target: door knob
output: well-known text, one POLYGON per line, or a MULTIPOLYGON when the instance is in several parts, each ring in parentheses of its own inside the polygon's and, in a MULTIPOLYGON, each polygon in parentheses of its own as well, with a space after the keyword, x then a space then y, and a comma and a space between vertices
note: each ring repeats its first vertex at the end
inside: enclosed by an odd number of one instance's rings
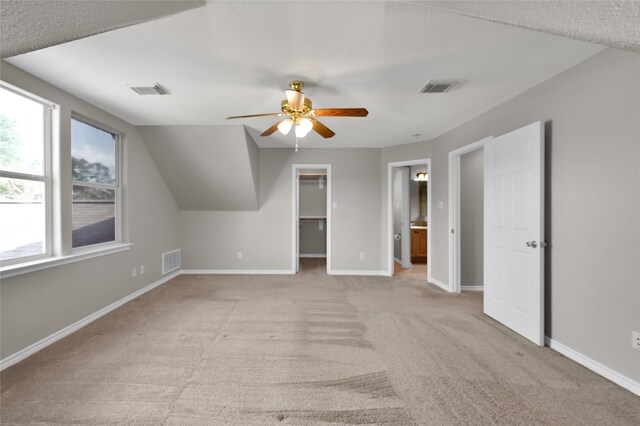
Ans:
POLYGON ((537 246, 537 245, 536 241, 530 241, 532 242, 527 242, 526 245, 527 247, 536 248, 537 246))

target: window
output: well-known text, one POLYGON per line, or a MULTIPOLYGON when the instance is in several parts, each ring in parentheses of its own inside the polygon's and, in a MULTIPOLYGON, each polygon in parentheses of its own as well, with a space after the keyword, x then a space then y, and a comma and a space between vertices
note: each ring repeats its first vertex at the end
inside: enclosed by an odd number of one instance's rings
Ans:
POLYGON ((104 243, 119 241, 119 234, 118 230, 120 189, 119 184, 119 135, 87 123, 73 117, 71 125, 71 146, 73 190, 72 221, 72 247, 75 248, 104 243))
POLYGON ((0 236, 0 261, 4 264, 32 260, 52 254, 50 233, 51 223, 49 159, 51 131, 51 106, 30 96, 0 85, 0 236))

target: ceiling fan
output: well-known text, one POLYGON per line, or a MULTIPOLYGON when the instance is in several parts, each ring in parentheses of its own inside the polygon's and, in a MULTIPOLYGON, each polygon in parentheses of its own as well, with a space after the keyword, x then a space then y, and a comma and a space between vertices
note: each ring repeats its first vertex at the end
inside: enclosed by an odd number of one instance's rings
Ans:
POLYGON ((336 117, 367 117, 368 111, 364 108, 342 108, 320 109, 313 109, 311 99, 305 96, 302 90, 304 86, 303 82, 299 81, 290 81, 290 90, 285 90, 286 98, 281 103, 281 113, 270 113, 227 117, 227 119, 249 118, 254 117, 273 116, 284 117, 281 121, 277 122, 262 133, 261 136, 268 136, 278 130, 283 134, 288 134, 292 127, 295 126, 295 135, 299 138, 304 138, 312 129, 325 138, 331 138, 336 134, 323 124, 318 121, 317 117, 329 116, 336 117))

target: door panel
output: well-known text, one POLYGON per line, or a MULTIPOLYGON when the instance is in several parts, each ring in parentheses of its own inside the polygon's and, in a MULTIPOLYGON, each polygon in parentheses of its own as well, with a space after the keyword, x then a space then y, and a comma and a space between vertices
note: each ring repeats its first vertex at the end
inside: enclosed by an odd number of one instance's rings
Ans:
POLYGON ((485 288, 484 309, 485 313, 539 345, 544 344, 544 280, 544 238, 544 138, 542 121, 485 142, 485 253, 484 284, 485 288))

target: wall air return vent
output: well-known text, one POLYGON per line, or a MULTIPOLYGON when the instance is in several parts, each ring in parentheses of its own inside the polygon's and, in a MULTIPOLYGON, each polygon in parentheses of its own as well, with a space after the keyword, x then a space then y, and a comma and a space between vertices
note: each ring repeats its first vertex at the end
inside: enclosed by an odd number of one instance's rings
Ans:
POLYGON ((159 84, 156 84, 152 86, 129 86, 133 91, 140 95, 167 95, 168 91, 159 84))
POLYGON ((162 256, 162 274, 164 275, 176 270, 180 269, 181 265, 181 249, 177 249, 172 251, 163 253, 162 256))
POLYGON ((429 80, 419 91, 419 93, 445 93, 450 91, 460 83, 458 81, 448 80, 429 80))

